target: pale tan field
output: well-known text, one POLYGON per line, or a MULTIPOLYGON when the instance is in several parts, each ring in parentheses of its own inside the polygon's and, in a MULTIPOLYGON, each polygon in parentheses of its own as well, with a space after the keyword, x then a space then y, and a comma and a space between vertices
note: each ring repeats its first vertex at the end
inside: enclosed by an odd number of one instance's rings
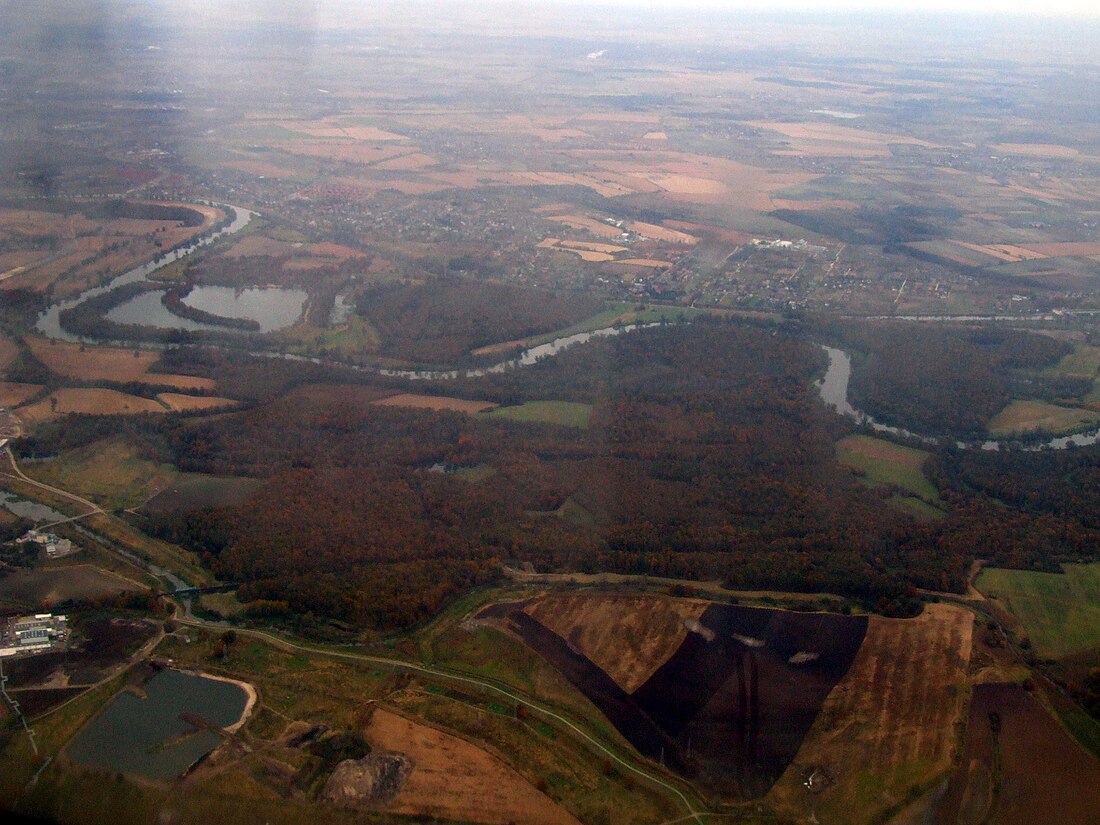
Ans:
POLYGON ((69 214, 32 210, 0 208, 0 236, 34 238, 41 238, 56 234, 62 238, 71 238, 83 233, 95 231, 96 223, 78 213, 69 214))
POLYGON ((409 394, 405 393, 392 396, 371 402, 373 405, 461 412, 472 415, 487 410, 497 408, 497 404, 492 402, 471 400, 450 397, 409 394))
POLYGON ((700 617, 709 604, 701 600, 671 598, 654 594, 622 594, 558 591, 538 599, 526 608, 526 612, 574 646, 608 674, 626 693, 631 693, 647 681, 653 673, 671 657, 686 638, 685 620, 700 617))
POLYGON ((565 126, 567 118, 557 117, 533 117, 521 114, 507 115, 499 127, 501 131, 505 131, 519 135, 526 135, 537 138, 545 143, 556 143, 569 139, 587 139, 593 137, 589 133, 578 129, 565 126))
POLYGON ((1024 249, 1041 257, 1064 257, 1093 256, 1100 255, 1100 242, 1063 242, 1059 243, 1027 244, 1022 245, 1024 249))
MULTIPOLYGON (((603 251, 588 249, 578 243, 562 242, 555 238, 547 238, 538 244, 537 248, 559 251, 573 254, 588 262, 606 262, 614 259, 613 255, 603 251)), ((623 248, 614 248, 618 251, 623 251, 623 248)), ((591 244, 591 246, 602 246, 599 244, 591 244)))
POLYGON ((582 121, 600 121, 618 123, 626 123, 655 124, 660 122, 660 115, 640 113, 614 112, 608 113, 585 113, 574 119, 582 121))
POLYGON ((657 150, 636 153, 576 150, 568 154, 592 165, 658 186, 669 198, 696 203, 715 204, 735 204, 742 208, 757 211, 770 211, 775 208, 770 195, 785 189, 804 184, 818 176, 801 172, 781 172, 728 159, 688 153, 657 150))
POLYGON ((756 128, 776 132, 784 136, 790 145, 790 150, 775 153, 778 154, 861 157, 865 158, 890 156, 889 144, 907 144, 931 147, 936 145, 912 137, 874 132, 833 124, 811 122, 795 123, 756 121, 748 124, 756 128))
POLYGON ((794 211, 846 210, 853 210, 859 207, 854 201, 834 199, 795 200, 773 197, 772 202, 776 209, 786 209, 794 211))
POLYGON ((628 251, 626 247, 618 245, 590 242, 549 238, 538 245, 541 246, 548 241, 554 242, 548 246, 558 246, 570 249, 579 249, 597 252, 602 252, 606 254, 616 254, 622 252, 628 251))
POLYGON ((167 410, 156 401, 107 389, 93 388, 62 388, 53 393, 45 399, 21 409, 18 414, 25 423, 34 424, 70 413, 93 415, 125 415, 143 413, 163 413, 167 410), (55 409, 52 405, 53 400, 57 402, 55 409))
POLYGON ((689 245, 695 245, 699 240, 688 233, 641 221, 631 221, 626 224, 632 231, 649 238, 670 243, 689 245))
POLYGON ((1042 200, 1059 202, 1065 199, 1068 195, 1063 192, 1056 192, 1049 189, 1041 189, 1020 183, 1011 183, 1008 188, 1012 191, 1030 197, 1036 198, 1042 200))
POLYGON ((665 132, 648 132, 642 136, 642 140, 665 141, 669 138, 665 132))
POLYGON ((1044 255, 1021 246, 1004 244, 996 244, 984 245, 965 242, 958 240, 953 240, 952 242, 967 249, 994 257, 1001 261, 1014 263, 1019 261, 1041 259, 1044 255))
POLYGON ((1058 406, 1036 401, 1013 401, 989 422, 989 432, 993 435, 1008 435, 1038 430, 1057 433, 1073 429, 1085 424, 1100 420, 1100 413, 1086 409, 1058 406))
POLYGON ((439 163, 434 157, 418 152, 410 153, 376 163, 372 168, 387 171, 414 171, 438 165, 439 163))
POLYGON ((647 268, 665 268, 673 266, 671 262, 657 259, 631 258, 616 260, 615 263, 629 266, 647 268))
POLYGON ((1000 143, 989 147, 995 152, 1003 154, 1037 157, 1075 158, 1080 155, 1079 150, 1067 146, 1052 144, 1014 143, 1000 143))
POLYGON ((780 812, 801 819, 816 811, 821 821, 859 824, 873 822, 882 812, 903 802, 910 787, 925 786, 950 772, 958 738, 956 730, 966 709, 964 686, 972 646, 973 615, 963 608, 942 603, 927 605, 921 616, 910 620, 871 616, 866 637, 848 673, 831 692, 796 757, 767 797, 780 812), (833 779, 817 795, 807 792, 803 783, 816 768, 833 779))
POLYGON ((677 229, 698 237, 709 237, 724 243, 735 244, 747 243, 753 236, 749 233, 712 226, 682 221, 669 220, 667 222, 670 227, 677 229))
POLYGON ((0 210, 0 241, 9 240, 16 249, 23 243, 50 236, 56 239, 55 246, 44 257, 38 249, 34 260, 1 270, 0 289, 22 288, 40 292, 52 288, 54 298, 67 297, 99 282, 105 274, 119 274, 151 259, 163 248, 170 248, 199 234, 224 215, 215 207, 170 202, 162 205, 182 206, 202 214, 205 221, 198 227, 186 227, 175 221, 120 219, 99 224, 77 213, 68 214, 27 210, 0 210))
POLYGON ((36 263, 44 260, 49 257, 50 253, 44 250, 28 250, 24 251, 17 251, 0 254, 0 281, 12 278, 36 263))
POLYGON ((617 227, 578 214, 567 214, 555 216, 547 216, 547 220, 563 223, 572 228, 587 231, 596 236, 608 238, 619 238, 623 231, 617 227))
POLYGON ((173 411, 182 411, 205 410, 236 406, 239 402, 228 398, 208 396, 195 396, 176 393, 161 393, 156 396, 157 400, 168 406, 173 411))
POLYGON ((5 382, 0 382, 0 407, 13 408, 25 402, 43 389, 40 385, 5 382))
POLYGON ((387 812, 424 818, 437 817, 442 819, 504 825, 519 823, 526 825, 580 825, 575 817, 537 789, 521 775, 498 758, 462 739, 379 708, 375 712, 365 736, 374 747, 407 753, 414 760, 415 766, 399 793, 386 807, 387 812))
POLYGON ((605 197, 617 197, 647 190, 647 187, 642 186, 642 181, 629 181, 624 184, 624 179, 618 176, 559 172, 522 172, 511 175, 514 182, 519 184, 566 185, 578 185, 586 187, 605 197))
POLYGON ((284 150, 294 155, 366 165, 371 165, 407 153, 407 148, 391 146, 380 146, 354 141, 319 140, 315 141, 302 140, 280 145, 284 150))
POLYGON ((271 124, 293 131, 306 134, 314 137, 335 138, 346 138, 357 141, 374 142, 397 141, 405 141, 407 137, 372 126, 352 124, 342 124, 329 120, 319 121, 278 121, 271 124))
POLYGON ((158 353, 117 348, 88 346, 82 352, 79 344, 34 337, 26 339, 33 353, 53 372, 64 377, 75 379, 109 381, 120 383, 137 382, 175 387, 181 389, 214 389, 215 381, 205 378, 148 372, 159 359, 158 353))
POLYGON ((725 184, 717 180, 676 174, 650 176, 649 180, 671 194, 702 195, 722 195, 729 191, 725 184))

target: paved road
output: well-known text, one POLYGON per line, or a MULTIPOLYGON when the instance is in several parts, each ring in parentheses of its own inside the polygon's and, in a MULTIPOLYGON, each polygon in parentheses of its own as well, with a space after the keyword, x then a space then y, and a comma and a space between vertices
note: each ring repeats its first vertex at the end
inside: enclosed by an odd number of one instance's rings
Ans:
MULTIPOLYGON (((471 685, 507 698, 563 725, 624 769, 671 793, 681 800, 688 812, 684 819, 692 819, 702 825, 704 812, 699 812, 681 790, 663 779, 631 764, 570 720, 530 699, 487 681, 397 659, 334 651, 298 644, 265 632, 246 628, 233 628, 237 634, 261 639, 281 649, 397 668, 443 680, 471 685)), ((20 469, 9 447, 4 449, 15 475, 5 474, 90 508, 84 516, 105 512, 91 501, 61 489, 30 479, 20 469)), ((187 603, 183 616, 176 619, 183 625, 224 631, 227 626, 207 622, 194 618, 187 603)))
POLYGON ((102 509, 91 501, 58 488, 34 480, 25 475, 19 467, 14 456, 11 451, 10 446, 5 446, 4 450, 14 472, 2 474, 17 479, 54 494, 76 502, 88 508, 90 512, 80 515, 81 518, 98 513, 105 513, 102 509))

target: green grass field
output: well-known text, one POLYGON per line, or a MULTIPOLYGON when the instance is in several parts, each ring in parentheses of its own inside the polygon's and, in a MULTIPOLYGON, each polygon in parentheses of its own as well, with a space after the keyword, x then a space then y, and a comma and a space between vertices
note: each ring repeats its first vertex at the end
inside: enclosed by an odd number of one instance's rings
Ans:
POLYGON ((944 517, 944 511, 919 498, 908 496, 896 495, 886 502, 891 506, 909 513, 919 520, 934 520, 944 517))
POLYGON ((863 474, 864 480, 872 486, 890 485, 909 493, 916 498, 935 505, 939 503, 938 489, 923 475, 922 467, 929 454, 925 451, 899 445, 880 439, 855 434, 842 440, 836 444, 836 454, 838 462, 863 474))
POLYGON ((604 310, 571 326, 528 339, 526 346, 530 347, 579 333, 594 331, 612 326, 618 321, 625 325, 655 323, 663 320, 673 323, 682 320, 690 320, 701 315, 718 313, 721 311, 687 307, 646 305, 645 309, 634 311, 635 304, 624 302, 615 302, 607 305, 604 310))
POLYGON ((454 477, 475 484, 490 478, 498 472, 496 468, 490 465, 483 464, 470 467, 464 467, 460 468, 453 473, 454 477))
POLYGON ((528 423, 547 423, 584 429, 588 428, 592 409, 590 404, 559 401, 535 401, 516 406, 499 408, 480 414, 488 417, 503 418, 528 423))
POLYGON ((990 434, 994 436, 1004 436, 1033 431, 1041 431, 1057 434, 1071 431, 1087 424, 1100 420, 1100 413, 1092 410, 1054 405, 1038 401, 1019 400, 1013 401, 993 418, 988 425, 990 434))
POLYGON ((377 352, 379 345, 379 336, 374 327, 363 317, 352 313, 345 324, 333 329, 324 329, 306 324, 300 324, 283 333, 288 339, 293 339, 288 348, 290 352, 298 354, 315 355, 323 350, 337 353, 344 356, 369 354, 377 352))
POLYGON ((109 438, 66 452, 51 462, 25 465, 24 472, 36 480, 94 500, 102 506, 113 509, 138 506, 159 490, 166 488, 178 477, 178 471, 170 465, 156 463, 141 457, 136 446, 120 438, 109 438))
POLYGON ((1078 345, 1073 352, 1067 355, 1055 366, 1049 370, 1050 374, 1089 379, 1095 378, 1100 370, 1100 347, 1085 345, 1078 345))
POLYGON ((1037 656, 1057 658, 1100 646, 1100 563, 1064 565, 1064 574, 985 568, 977 579, 976 586, 984 594, 996 597, 1004 608, 1018 618, 1037 656))

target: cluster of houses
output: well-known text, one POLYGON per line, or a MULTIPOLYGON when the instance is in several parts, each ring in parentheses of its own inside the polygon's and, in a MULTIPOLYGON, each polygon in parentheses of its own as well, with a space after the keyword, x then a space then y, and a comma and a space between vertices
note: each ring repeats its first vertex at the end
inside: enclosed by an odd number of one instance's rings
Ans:
POLYGON ((47 558, 54 559, 67 555, 75 550, 70 539, 61 538, 55 534, 32 529, 15 541, 19 544, 34 543, 44 548, 47 558))

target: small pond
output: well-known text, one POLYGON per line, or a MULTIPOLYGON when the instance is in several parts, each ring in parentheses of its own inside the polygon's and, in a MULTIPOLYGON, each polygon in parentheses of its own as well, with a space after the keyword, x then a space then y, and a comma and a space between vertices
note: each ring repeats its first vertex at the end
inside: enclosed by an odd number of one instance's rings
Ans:
POLYGON ((180 776, 193 764, 220 744, 222 735, 205 724, 221 728, 229 727, 240 720, 248 705, 248 695, 239 685, 198 675, 167 669, 159 672, 143 686, 144 698, 125 690, 120 693, 77 735, 68 748, 68 755, 75 762, 113 771, 138 774, 154 779, 170 779, 180 776), (192 724, 197 718, 204 722, 199 726, 192 724))
MULTIPOLYGON (((183 300, 185 305, 222 317, 253 320, 259 323, 261 332, 270 332, 290 326, 300 317, 307 295, 303 290, 259 287, 242 289, 220 286, 197 286, 183 300)), ((109 311, 106 318, 117 323, 153 326, 166 329, 197 330, 225 330, 225 328, 180 317, 170 312, 161 302, 162 291, 143 293, 109 311)))
POLYGON ((23 499, 7 491, 0 491, 0 507, 20 517, 39 523, 48 521, 52 522, 65 520, 69 517, 56 510, 45 505, 23 499))

